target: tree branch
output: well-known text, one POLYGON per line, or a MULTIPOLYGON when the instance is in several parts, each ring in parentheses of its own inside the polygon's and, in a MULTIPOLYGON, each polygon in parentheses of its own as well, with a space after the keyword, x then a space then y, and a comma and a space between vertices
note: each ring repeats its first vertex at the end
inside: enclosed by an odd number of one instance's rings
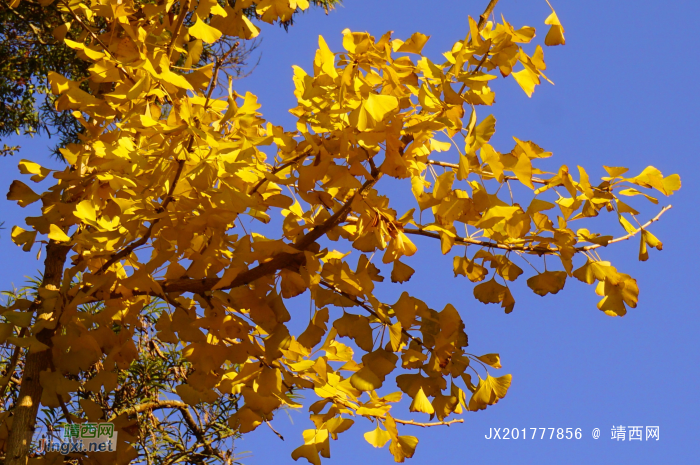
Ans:
MULTIPOLYGON (((51 349, 33 353, 29 352, 26 357, 20 390, 17 401, 13 410, 13 426, 10 430, 6 445, 5 465, 25 465, 28 454, 37 414, 43 390, 40 380, 40 373, 48 368, 51 361, 51 349)), ((72 248, 52 240, 46 247, 47 254, 44 264, 44 274, 40 288, 55 290, 60 289, 64 266, 68 251, 72 248)), ((37 312, 37 317, 47 316, 59 309, 43 307, 41 298, 37 297, 29 308, 30 313, 37 312)), ((56 330, 48 328, 44 328, 35 335, 38 341, 50 347, 52 346, 51 338, 56 330)), ((59 298, 55 306, 61 305, 59 298)))
POLYGON ((352 208, 352 203, 357 196, 361 196, 369 189, 374 186, 381 176, 381 173, 380 175, 372 179, 367 180, 362 186, 347 202, 322 225, 318 227, 315 227, 308 233, 297 243, 293 246, 301 250, 305 250, 308 246, 317 241, 317 240, 331 229, 346 219, 352 208))
MULTIPOLYGON (((12 376, 16 368, 21 348, 22 347, 16 346, 12 354, 9 362, 9 366, 7 370, 7 382, 2 385, 2 388, 0 388, 0 400, 4 399, 6 390, 10 383, 11 382, 15 382, 15 380, 12 376)), ((26 333, 27 328, 25 326, 20 332, 18 336, 22 339, 26 333)), ((19 380, 19 384, 21 385, 21 380, 19 380)))
POLYGON ((177 18, 175 27, 172 33, 172 37, 170 42, 167 47, 166 52, 169 59, 170 59, 176 41, 178 37, 184 22, 186 14, 189 12, 190 0, 185 0, 181 5, 180 12, 177 18))
MULTIPOLYGON (((94 40, 102 47, 105 53, 110 55, 116 62, 116 58, 114 54, 109 48, 90 27, 86 24, 82 20, 72 9, 66 0, 61 0, 62 5, 67 9, 70 15, 90 36, 94 40)), ((121 64, 117 64, 118 68, 128 76, 131 76, 121 64)))
MULTIPOLYGON (((520 251, 534 253, 540 255, 547 254, 551 255, 559 253, 559 248, 550 249, 549 247, 517 245, 511 245, 456 236, 454 239, 456 243, 467 246, 472 245, 488 248, 494 248, 509 251, 520 251)), ((647 228, 653 223, 659 220, 662 215, 667 211, 673 207, 670 205, 665 207, 652 219, 631 233, 611 240, 606 245, 596 244, 586 246, 574 247, 575 252, 583 252, 595 249, 619 242, 627 240, 633 237, 643 230, 647 228)), ((440 234, 432 231, 426 231, 422 229, 405 228, 401 231, 406 234, 417 235, 436 239, 440 240, 440 234)), ((346 220, 353 223, 359 220, 354 217, 350 217, 346 220)))
POLYGON ((188 405, 180 401, 172 400, 158 400, 137 405, 123 410, 117 414, 115 414, 110 418, 110 422, 115 420, 120 414, 134 415, 151 410, 156 410, 170 408, 177 409, 181 412, 182 416, 188 427, 203 445, 207 453, 218 457, 222 459, 221 454, 214 450, 205 438, 205 434, 197 424, 189 409, 188 405))
MULTIPOLYGON (((357 305, 361 307, 373 316, 377 318, 378 320, 383 321, 383 318, 373 309, 368 305, 364 302, 356 297, 349 294, 337 288, 331 284, 321 279, 320 284, 327 288, 351 301, 357 305)), ((410 334, 406 329, 402 327, 401 332, 405 335, 411 340, 417 343, 423 347, 427 350, 432 352, 432 349, 426 346, 425 345, 420 338, 418 338, 410 334)))
POLYGON ((490 1, 485 10, 480 17, 478 24, 478 29, 481 30, 484 26, 485 24, 499 0, 490 0, 490 1))
MULTIPOLYGON (((478 31, 482 30, 486 23, 493 10, 498 2, 498 0, 490 0, 490 1, 485 10, 479 18, 477 26, 478 31)), ((475 74, 485 62, 491 50, 490 44, 488 50, 484 54, 481 60, 475 69, 468 74, 475 74)), ((461 87, 458 93, 461 96, 465 89, 467 84, 464 82, 461 87)), ((475 41, 474 36, 470 40, 475 41)))
MULTIPOLYGON (((223 286, 218 289, 226 290, 249 284, 254 281, 277 271, 295 265, 300 266, 306 261, 303 252, 295 253, 288 253, 284 252, 276 255, 271 259, 237 275, 229 285, 223 286)), ((188 292, 200 294, 213 290, 220 281, 220 277, 213 277, 196 280, 187 278, 170 281, 162 280, 157 282, 166 293, 183 293, 188 292)), ((508 251, 520 251, 540 255, 556 255, 560 249, 541 246, 512 245, 461 237, 454 237, 455 243, 466 246, 471 245, 508 251)), ((351 199, 331 218, 304 237, 316 237, 309 244, 343 220, 341 218, 344 214, 349 222, 357 222, 355 217, 347 218, 351 199)), ((632 233, 612 240, 607 245, 629 239, 659 219, 672 206, 667 206, 657 216, 632 233)), ((420 229, 404 228, 402 233, 440 239, 439 233, 420 229)), ((595 244, 573 248, 577 253, 599 248, 604 245, 595 244)), ((132 296, 147 295, 158 297, 163 296, 152 291, 137 291, 132 292, 132 296)), ((325 284, 352 301, 354 297, 341 291, 327 283, 325 284)), ((83 303, 94 302, 104 300, 103 298, 95 297, 83 303)), ((123 294, 113 293, 108 298, 119 298, 123 294)), ((299 244, 290 244, 294 247, 302 250, 299 244)), ((369 311, 374 312, 370 307, 362 307, 369 311)), ((409 335, 414 340, 420 340, 409 335)), ((301 243, 307 242, 302 239, 301 243)))
MULTIPOLYGON (((289 161, 271 169, 270 173, 275 174, 280 171, 281 171, 287 167, 292 165, 307 157, 309 154, 309 152, 305 152, 289 161)), ((265 182, 270 181, 264 177, 249 191, 248 195, 251 195, 257 191, 265 182)))
MULTIPOLYGON (((222 290, 226 290, 246 285, 256 280, 293 265, 301 266, 305 261, 305 257, 303 251, 334 227, 344 221, 352 208, 352 204, 357 195, 361 196, 380 179, 379 177, 365 181, 363 185, 349 200, 345 202, 339 210, 321 225, 315 227, 297 242, 289 245, 299 251, 299 253, 282 252, 274 256, 269 260, 262 263, 237 275, 230 284, 216 288, 222 290)), ((173 280, 160 280, 156 282, 165 293, 181 293, 188 292, 200 294, 213 290, 221 281, 220 276, 211 278, 195 279, 188 278, 173 280)), ((147 295, 158 297, 162 297, 161 293, 156 293, 150 290, 146 291, 137 290, 130 293, 134 296, 147 295)), ((93 297, 81 303, 95 302, 104 300, 104 298, 93 297)), ((118 298, 124 296, 120 293, 114 293, 107 298, 118 298)), ((89 293, 90 287, 82 289, 85 293, 89 293)), ((126 256, 124 250, 117 255, 126 256)))
MULTIPOLYGON (((626 235, 612 240, 608 242, 605 246, 615 243, 627 240, 633 237, 643 230, 649 227, 653 223, 659 220, 664 213, 672 208, 672 205, 668 205, 661 210, 657 215, 639 228, 632 232, 626 235)), ((599 244, 595 244, 589 246, 579 247, 574 250, 581 251, 587 251, 599 248, 600 247, 604 247, 604 245, 599 244)))
MULTIPOLYGON (((451 163, 435 160, 427 160, 426 164, 444 167, 455 169, 455 170, 459 168, 459 165, 451 163)), ((540 178, 531 177, 532 182, 536 184, 541 184, 546 185, 547 181, 540 178)), ((515 176, 510 176, 504 175, 504 180, 520 180, 515 176)), ((490 176, 495 178, 495 175, 490 172, 481 171, 483 172, 477 173, 486 176, 490 176)))
MULTIPOLYGON (((511 245, 462 237, 456 236, 454 239, 456 243, 463 245, 475 245, 488 248, 493 248, 510 251, 523 251, 540 254, 554 254, 559 250, 538 246, 511 245)), ((408 228, 404 228, 403 231, 406 234, 418 235, 438 239, 440 239, 440 234, 432 231, 425 231, 421 229, 408 228)))
MULTIPOLYGON (((97 275, 104 273, 113 264, 131 254, 134 250, 143 245, 149 240, 154 228, 160 220, 160 218, 156 218, 151 223, 145 234, 138 240, 127 246, 107 260, 95 273, 97 275)), ((156 210, 160 212, 165 212, 169 204, 173 199, 173 194, 180 177, 184 168, 185 160, 179 160, 174 180, 171 185, 167 196, 161 205, 156 210)), ((193 143, 194 136, 191 136, 187 150, 189 152, 193 143)))
POLYGON ((394 418, 395 422, 400 424, 417 426, 421 427, 444 426, 449 426, 456 423, 464 423, 464 419, 456 419, 448 421, 444 421, 428 423, 424 423, 416 422, 412 420, 402 420, 394 418))
POLYGON ((272 431, 274 433, 283 441, 284 441, 284 437, 277 431, 276 431, 268 420, 265 420, 265 421, 268 426, 272 431))
POLYGON ((205 111, 207 109, 210 103, 210 100, 214 90, 218 84, 218 73, 223 65, 225 61, 234 51, 238 49, 240 42, 237 41, 224 55, 217 59, 214 67, 211 80, 207 89, 206 101, 204 107, 205 111))

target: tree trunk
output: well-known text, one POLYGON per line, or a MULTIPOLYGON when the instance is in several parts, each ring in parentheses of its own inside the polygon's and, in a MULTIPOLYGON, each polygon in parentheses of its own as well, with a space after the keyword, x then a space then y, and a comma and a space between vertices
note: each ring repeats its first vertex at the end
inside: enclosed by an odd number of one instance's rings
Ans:
MULTIPOLYGON (((5 465, 26 465, 27 459, 43 389, 40 383, 40 373, 48 368, 50 363, 51 349, 35 353, 31 353, 26 356, 19 396, 12 413, 12 426, 10 430, 5 453, 5 465)), ((52 241, 47 247, 47 255, 44 263, 45 267, 41 287, 55 289, 59 289, 61 282, 66 257, 70 247, 52 241)), ((36 336, 39 341, 51 347, 51 338, 56 329, 43 328, 36 336)), ((40 315, 46 313, 42 306, 41 298, 37 297, 30 309, 40 315)), ((59 310, 60 300, 56 304, 55 310, 59 310)))

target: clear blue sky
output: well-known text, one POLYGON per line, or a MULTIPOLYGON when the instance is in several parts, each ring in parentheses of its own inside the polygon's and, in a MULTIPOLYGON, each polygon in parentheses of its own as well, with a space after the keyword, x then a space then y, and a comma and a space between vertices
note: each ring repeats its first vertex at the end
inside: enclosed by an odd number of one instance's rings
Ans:
MULTIPOLYGON (((601 165, 626 166, 636 173, 651 163, 665 174, 680 173, 684 185, 679 193, 660 202, 674 206, 651 231, 665 243, 663 253, 652 250, 649 262, 637 262, 638 241, 622 243, 602 255, 639 280, 640 305, 623 318, 609 318, 596 309, 597 298, 592 288, 571 280, 560 294, 542 299, 520 286, 515 311, 507 316, 496 306, 485 306, 472 298, 472 285, 463 279, 454 279, 450 264, 429 252, 410 263, 418 272, 405 287, 438 310, 450 301, 458 307, 466 323, 472 351, 479 353, 500 352, 505 373, 513 373, 513 384, 506 398, 488 410, 464 415, 465 424, 414 431, 404 426, 402 434, 415 434, 421 439, 412 464, 463 463, 488 460, 497 463, 664 464, 679 460, 691 463, 700 455, 700 402, 697 397, 700 380, 698 340, 700 318, 696 295, 700 257, 695 235, 699 229, 697 143, 699 94, 695 81, 700 70, 696 22, 700 14, 698 1, 551 0, 566 30, 567 46, 544 49, 548 75, 557 85, 542 85, 529 100, 512 79, 500 81, 493 113, 498 118, 495 148, 509 149, 511 136, 534 141, 555 154, 555 162, 585 166, 596 178, 603 174, 601 165), (582 440, 530 439, 500 441, 486 440, 490 428, 524 428, 539 427, 582 428, 582 440), (660 426, 660 441, 618 442, 610 439, 612 425, 660 426), (593 440, 590 432, 596 427, 602 429, 601 439, 593 440)), ((235 84, 239 94, 249 90, 259 96, 264 117, 291 129, 292 118, 286 111, 294 105, 291 64, 311 70, 318 34, 324 35, 332 50, 340 50, 343 28, 380 35, 390 29, 404 39, 417 30, 432 36, 423 52, 435 60, 465 33, 467 15, 478 16, 487 0, 448 0, 432 2, 413 0, 345 0, 345 6, 326 16, 319 12, 302 15, 288 33, 275 26, 263 26, 262 60, 252 76, 235 84)), ((301 430, 311 427, 306 412, 279 414, 273 424, 287 439, 283 442, 264 426, 237 443, 237 453, 252 452, 245 464, 292 463, 290 452, 302 442, 301 430)), ((372 449, 361 436, 372 427, 362 420, 332 444, 330 464, 393 463, 387 449, 372 449)), ((21 283, 23 275, 35 274, 40 264, 12 244, 7 231, 2 231, 0 242, 2 288, 21 283)), ((537 26, 540 39, 546 31, 543 21, 550 12, 545 0, 501 0, 495 11, 514 25, 537 26)), ((46 158, 46 139, 18 140, 25 150, 15 159, 1 159, 0 186, 4 193, 17 174, 15 163, 21 158, 46 158)), ((28 213, 3 200, 0 218, 10 227, 28 213)), ((650 219, 660 206, 642 210, 650 219)), ((611 222, 609 232, 619 235, 622 229, 611 222)))

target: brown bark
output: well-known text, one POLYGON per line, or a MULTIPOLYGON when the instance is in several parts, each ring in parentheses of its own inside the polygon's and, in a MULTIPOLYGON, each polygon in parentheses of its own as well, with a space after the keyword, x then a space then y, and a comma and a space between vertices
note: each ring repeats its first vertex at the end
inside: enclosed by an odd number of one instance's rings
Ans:
MULTIPOLYGON (((28 454, 41 397, 43 389, 40 383, 40 373, 49 367, 51 354, 51 350, 45 350, 40 352, 30 353, 26 357, 19 396, 12 413, 12 426, 10 430, 5 453, 5 465, 26 465, 28 454)), ((52 241, 47 247, 44 273, 41 288, 59 289, 61 282, 66 257, 70 247, 52 241)), ((55 330, 44 328, 36 336, 39 341, 51 347, 51 338, 55 330)), ((37 316, 48 313, 43 307, 41 300, 38 296, 29 310, 37 312, 37 316)), ((57 300, 56 307, 61 304, 57 300)))
POLYGON ((478 25, 478 29, 481 30, 485 24, 499 0, 491 0, 487 6, 484 12, 481 16, 480 14, 478 25))

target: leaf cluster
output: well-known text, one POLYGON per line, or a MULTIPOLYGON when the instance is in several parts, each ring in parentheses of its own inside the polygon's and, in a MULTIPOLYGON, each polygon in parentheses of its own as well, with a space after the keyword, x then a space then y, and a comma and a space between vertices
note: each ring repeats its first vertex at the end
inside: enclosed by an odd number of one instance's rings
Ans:
MULTIPOLYGON (((57 141, 52 150, 53 155, 62 160, 59 149, 70 143, 77 143, 84 129, 70 113, 57 111, 54 104, 56 99, 50 93, 47 77, 50 72, 56 72, 78 82, 85 80, 89 75, 89 62, 77 59, 75 50, 67 46, 62 39, 84 40, 85 31, 76 26, 74 21, 58 3, 42 1, 28 1, 17 2, 2 0, 0 4, 0 59, 0 138, 15 134, 56 136, 57 141)), ((247 62, 257 44, 251 43, 240 47, 236 45, 235 53, 229 53, 224 67, 231 76, 239 77, 245 73, 247 62)), ((215 44, 204 44, 200 61, 201 65, 221 58, 234 47, 236 40, 223 40, 215 44)), ((312 4, 328 12, 340 4, 340 0, 313 0, 312 4)), ((0 151, 0 156, 14 155, 19 150, 19 146, 6 144, 0 151)), ((254 5, 245 9, 245 14, 252 19, 261 19, 254 5)), ((92 30, 99 30, 106 25, 97 16, 95 22, 87 21, 92 30)), ((293 24, 294 18, 301 10, 297 10, 282 24, 286 29, 293 24)), ((138 0, 137 4, 147 5, 155 2, 148 0, 138 0)), ((84 91, 92 92, 88 85, 82 85, 84 91)), ((230 5, 235 6, 235 0, 230 0, 230 5)))

